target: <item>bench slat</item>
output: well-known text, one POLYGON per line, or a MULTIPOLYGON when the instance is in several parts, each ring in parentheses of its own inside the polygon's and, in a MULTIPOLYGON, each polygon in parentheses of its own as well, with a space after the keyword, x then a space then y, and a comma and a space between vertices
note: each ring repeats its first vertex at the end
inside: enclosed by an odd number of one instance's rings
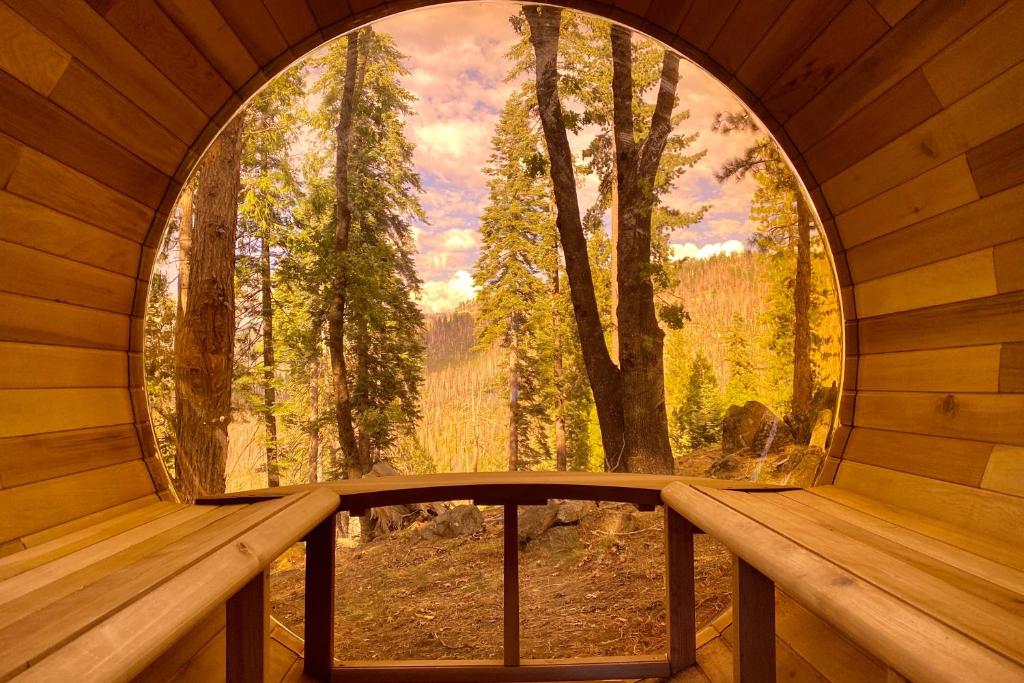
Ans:
MULTIPOLYGON (((105 575, 79 590, 30 614, 0 630, 0 679, 35 663, 128 606, 144 601, 146 595, 216 552, 225 545, 259 527, 261 534, 275 525, 274 520, 282 513, 308 499, 313 500, 316 508, 337 506, 337 497, 327 492, 306 494, 242 508, 161 548, 157 548, 138 561, 105 575)), ((140 630, 131 627, 129 641, 149 642, 150 636, 139 637, 140 630)), ((205 585, 214 579, 204 575, 201 581, 193 578, 193 582, 205 585)), ((195 607, 185 603, 183 609, 194 611, 195 607)), ((312 514, 307 505, 302 507, 304 514, 312 514)), ((235 576, 227 566, 228 578, 235 576)), ((267 538, 277 538, 271 532, 267 538)))
POLYGON ((206 553, 195 562, 143 596, 130 602, 121 609, 34 665, 21 677, 26 681, 68 680, 72 677, 87 680, 129 680, 190 630, 212 609, 225 602, 283 551, 299 540, 337 507, 338 497, 324 490, 252 507, 272 510, 242 533, 234 535, 212 553, 206 553))
POLYGON ((837 519, 868 531, 873 534, 958 568, 975 576, 1019 594, 1024 594, 1024 572, 970 552, 936 538, 928 536, 839 503, 809 490, 785 492, 782 496, 837 519))
POLYGON ((980 640, 1024 664, 1024 606, 1019 601, 1019 595, 973 577, 920 554, 901 551, 899 546, 877 536, 868 544, 854 527, 821 515, 816 517, 795 506, 785 506, 792 501, 768 495, 751 496, 740 493, 703 490, 708 496, 765 525, 831 562, 901 599, 908 601, 916 608, 960 630, 967 636, 980 640), (850 536, 847 531, 862 537, 850 536))
POLYGON ((1024 671, 1018 664, 865 580, 849 572, 775 531, 709 496, 707 492, 682 484, 672 484, 662 492, 663 500, 771 579, 781 588, 817 616, 912 680, 947 681, 951 683, 967 680, 1021 680, 1024 671))

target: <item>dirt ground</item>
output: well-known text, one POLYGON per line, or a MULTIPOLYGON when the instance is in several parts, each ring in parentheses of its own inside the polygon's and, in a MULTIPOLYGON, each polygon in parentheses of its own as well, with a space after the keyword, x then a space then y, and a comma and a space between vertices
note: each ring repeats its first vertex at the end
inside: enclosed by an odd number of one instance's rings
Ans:
MULTIPOLYGON (((471 537, 425 541, 399 536, 338 549, 336 603, 336 656, 344 660, 385 659, 472 659, 501 657, 502 632, 502 528, 500 508, 484 509, 485 529, 471 537)), ((637 513, 634 530, 613 535, 583 526, 556 527, 520 551, 521 656, 539 658, 660 653, 665 651, 663 519, 660 511, 637 513)), ((730 558, 724 547, 701 535, 696 541, 698 624, 708 623, 730 600, 730 558)), ((272 608, 274 615, 297 634, 303 633, 303 552, 300 545, 279 560, 272 575, 272 608)), ((603 504, 602 508, 632 510, 631 506, 603 504)))

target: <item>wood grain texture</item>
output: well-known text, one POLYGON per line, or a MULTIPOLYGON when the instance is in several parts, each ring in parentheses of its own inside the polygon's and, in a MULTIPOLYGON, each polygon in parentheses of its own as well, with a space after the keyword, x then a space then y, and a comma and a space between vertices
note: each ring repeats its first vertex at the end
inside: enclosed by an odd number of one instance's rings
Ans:
POLYGON ((970 486, 979 486, 993 449, 990 443, 864 428, 853 430, 844 453, 844 460, 883 467, 908 473, 970 486))
POLYGON ((0 4, 0 35, 4 35, 4 40, 0 42, 0 69, 13 76, 40 94, 46 96, 50 93, 71 60, 71 56, 29 23, 6 6, 0 4))

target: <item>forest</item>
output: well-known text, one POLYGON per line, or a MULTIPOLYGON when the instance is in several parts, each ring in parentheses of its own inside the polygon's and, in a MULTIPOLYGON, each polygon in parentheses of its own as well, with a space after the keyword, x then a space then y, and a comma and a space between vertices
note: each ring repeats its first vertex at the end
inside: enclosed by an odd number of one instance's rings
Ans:
POLYGON ((812 210, 781 151, 736 100, 724 100, 712 125, 701 130, 691 121, 679 55, 604 19, 546 7, 524 6, 506 19, 515 37, 505 53, 505 86, 483 166, 487 194, 474 225, 473 299, 443 311, 426 311, 419 255, 422 228, 433 220, 409 122, 421 104, 410 89, 409 57, 384 27, 365 27, 336 40, 289 68, 258 93, 212 144, 182 192, 168 226, 149 292, 145 349, 148 396, 159 445, 178 492, 186 499, 231 490, 367 476, 380 464, 403 473, 539 469, 701 474, 769 478, 791 471, 736 466, 733 448, 746 449, 752 463, 765 457, 777 432, 789 434, 777 461, 814 450, 811 474, 824 446, 838 394, 841 326, 832 268, 812 210), (748 236, 738 253, 679 258, 675 237, 703 223, 713 202, 678 202, 676 188, 686 175, 705 171, 708 138, 746 140, 707 180, 723 187, 751 181, 748 236), (772 420, 768 443, 737 437, 755 400, 772 420))

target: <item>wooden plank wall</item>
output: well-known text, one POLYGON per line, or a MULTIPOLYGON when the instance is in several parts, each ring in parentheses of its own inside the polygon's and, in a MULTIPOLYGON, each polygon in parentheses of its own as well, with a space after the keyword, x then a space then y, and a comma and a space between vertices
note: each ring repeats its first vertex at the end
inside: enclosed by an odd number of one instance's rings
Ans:
MULTIPOLYGON (((927 511, 934 496, 976 494, 987 503, 950 510, 967 528, 987 532, 993 512, 1024 495, 1024 46, 1024 0, 623 0, 566 2, 623 22, 675 47, 723 81, 757 113, 790 156, 823 220, 841 285, 846 323, 846 378, 838 428, 822 479, 927 511)), ((185 178, 217 131, 266 80, 311 49, 358 24, 432 1, 350 0, 0 0, 0 385, 0 552, 12 552, 47 535, 172 493, 155 453, 143 388, 142 322, 148 280, 167 215, 185 178)))

